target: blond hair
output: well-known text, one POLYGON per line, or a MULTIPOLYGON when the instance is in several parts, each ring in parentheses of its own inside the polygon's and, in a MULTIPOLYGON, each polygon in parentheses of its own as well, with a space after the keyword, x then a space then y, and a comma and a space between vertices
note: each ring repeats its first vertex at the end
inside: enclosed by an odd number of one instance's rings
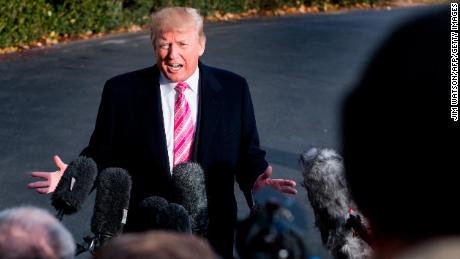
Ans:
POLYGON ((198 10, 194 8, 186 7, 167 7, 151 14, 151 41, 154 47, 155 45, 155 38, 158 33, 165 32, 170 32, 183 31, 188 30, 190 26, 194 26, 195 29, 200 39, 204 39, 205 37, 203 26, 203 19, 198 10))

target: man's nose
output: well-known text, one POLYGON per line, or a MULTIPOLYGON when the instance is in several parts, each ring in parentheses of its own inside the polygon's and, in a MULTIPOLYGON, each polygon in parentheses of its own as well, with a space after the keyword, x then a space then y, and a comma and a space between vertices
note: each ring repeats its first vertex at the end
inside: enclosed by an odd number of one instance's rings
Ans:
POLYGON ((171 44, 169 48, 168 57, 171 59, 176 59, 174 58, 178 57, 179 53, 179 49, 177 45, 173 44, 171 44))

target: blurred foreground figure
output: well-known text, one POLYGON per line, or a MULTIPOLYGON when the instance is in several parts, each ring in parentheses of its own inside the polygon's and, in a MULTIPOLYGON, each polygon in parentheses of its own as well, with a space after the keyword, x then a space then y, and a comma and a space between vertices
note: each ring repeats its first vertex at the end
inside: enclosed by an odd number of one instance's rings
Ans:
POLYGON ((304 186, 307 191, 309 200, 314 212, 315 218, 315 224, 320 230, 322 241, 325 246, 332 254, 337 259, 358 259, 371 258, 373 251, 369 245, 370 241, 370 235, 367 222, 361 214, 357 211, 355 203, 352 199, 345 179, 345 175, 342 157, 331 149, 325 149, 311 148, 300 156, 300 163, 304 180, 304 186))
POLYGON ((94 259, 132 259, 130 258, 143 259, 153 258, 158 259, 214 259, 218 258, 211 248, 209 244, 203 239, 194 235, 160 231, 150 231, 148 232, 127 234, 117 237, 98 250, 94 259))
POLYGON ((75 243, 69 231, 53 216, 44 210, 32 207, 18 207, 4 210, 0 212, 0 258, 5 259, 65 259, 74 257, 75 249, 75 243))
POLYGON ((456 208, 460 192, 456 178, 458 174, 458 150, 448 148, 458 146, 459 123, 452 121, 450 111, 450 60, 449 56, 450 22, 449 8, 444 6, 404 25, 392 34, 375 56, 357 87, 347 98, 344 106, 343 127, 343 150, 346 175, 352 195, 358 207, 369 220, 373 235, 373 246, 377 258, 460 258, 460 214, 456 208))
POLYGON ((241 259, 303 259, 310 258, 311 255, 305 244, 305 237, 303 232, 306 230, 306 216, 293 199, 286 197, 269 187, 266 187, 255 194, 255 205, 252 209, 248 218, 239 222, 236 234, 236 247, 238 254, 241 259))

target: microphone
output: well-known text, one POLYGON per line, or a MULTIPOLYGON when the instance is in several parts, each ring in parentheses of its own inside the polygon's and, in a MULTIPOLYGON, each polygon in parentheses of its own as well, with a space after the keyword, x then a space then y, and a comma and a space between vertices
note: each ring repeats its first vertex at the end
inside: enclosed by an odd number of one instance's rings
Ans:
POLYGON ((104 245, 109 239, 122 233, 123 227, 126 223, 132 182, 130 176, 127 171, 121 168, 107 168, 100 172, 97 182, 97 190, 94 210, 91 222, 91 230, 95 235, 94 243, 94 248, 104 245))
POLYGON ((58 212, 56 216, 61 222, 64 214, 71 214, 76 212, 81 209, 82 205, 92 188, 98 172, 96 163, 90 158, 80 156, 69 164, 59 182, 51 197, 52 204, 58 212))
POLYGON ((191 225, 189 215, 186 209, 182 205, 174 203, 170 203, 165 199, 161 197, 157 196, 153 196, 144 199, 139 206, 141 210, 140 212, 144 226, 145 230, 157 230, 159 229, 173 231, 184 233, 191 233, 191 225))
POLYGON ((170 203, 165 207, 160 210, 156 218, 156 222, 160 229, 171 231, 174 231, 182 233, 192 233, 191 220, 187 211, 182 205, 174 203, 170 203))
POLYGON ((345 178, 343 160, 341 156, 331 149, 325 149, 311 148, 300 156, 299 160, 304 180, 303 185, 307 192, 309 201, 314 212, 316 225, 320 230, 322 241, 326 248, 330 250, 335 258, 368 258, 372 257, 373 251, 368 242, 370 234, 367 222, 362 214, 358 211, 349 191, 347 183, 345 178))
POLYGON ((182 163, 173 168, 172 180, 173 190, 173 197, 172 202, 182 205, 189 213, 192 230, 193 233, 202 236, 206 238, 207 234, 208 216, 207 201, 204 172, 198 163, 186 162, 187 163, 182 163))
POLYGON ((306 245, 304 232, 307 228, 306 216, 304 212, 292 198, 283 195, 271 187, 265 187, 254 193, 255 204, 251 209, 250 215, 246 219, 238 221, 236 229, 235 248, 240 259, 263 258, 315 258, 310 250, 306 245))
POLYGON ((152 230, 160 228, 159 223, 158 225, 157 217, 161 210, 162 210, 169 205, 168 201, 162 197, 156 196, 153 196, 146 198, 139 204, 140 212, 139 214, 143 223, 143 228, 145 228, 145 230, 152 230))

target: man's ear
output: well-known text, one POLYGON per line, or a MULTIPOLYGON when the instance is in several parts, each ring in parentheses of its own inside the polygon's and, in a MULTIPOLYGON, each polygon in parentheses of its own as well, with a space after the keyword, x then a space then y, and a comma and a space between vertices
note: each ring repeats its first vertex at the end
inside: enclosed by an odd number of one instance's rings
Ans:
POLYGON ((202 56, 205 50, 206 41, 206 37, 205 36, 201 36, 203 37, 200 37, 200 47, 201 47, 199 52, 199 56, 202 56))

